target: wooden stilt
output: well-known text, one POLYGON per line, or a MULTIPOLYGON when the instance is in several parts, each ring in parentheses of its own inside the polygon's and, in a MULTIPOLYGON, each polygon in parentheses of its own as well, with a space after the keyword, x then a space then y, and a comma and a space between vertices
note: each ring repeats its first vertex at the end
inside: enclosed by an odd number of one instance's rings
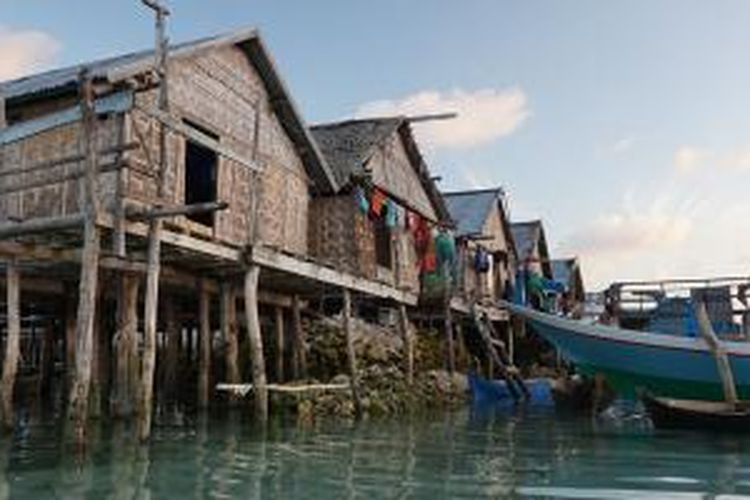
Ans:
POLYGON ((456 358, 456 362, 459 370, 464 369, 467 365, 467 357, 466 348, 464 340, 463 329, 461 321, 459 319, 454 326, 455 330, 455 334, 456 358))
POLYGON ((126 417, 132 415, 134 408, 137 380, 138 360, 137 355, 138 343, 137 334, 138 320, 137 313, 139 280, 137 275, 129 273, 123 273, 120 280, 117 310, 117 333, 115 339, 115 376, 112 403, 112 414, 116 417, 126 417))
POLYGON ((360 395, 356 356, 353 337, 353 333, 351 323, 351 292, 347 289, 343 289, 343 324, 346 341, 347 355, 351 387, 356 416, 361 418, 362 412, 362 407, 360 395))
POLYGON ((97 182, 97 163, 94 132, 95 120, 93 109, 93 89, 90 79, 83 71, 81 77, 82 85, 83 143, 86 153, 86 172, 80 192, 83 209, 85 216, 79 297, 76 322, 76 371, 69 401, 69 414, 73 424, 74 439, 81 445, 85 439, 85 429, 88 412, 88 403, 92 369, 93 336, 98 282, 98 267, 100 248, 100 236, 97 224, 98 203, 97 182))
POLYGON ((54 323, 52 319, 48 319, 44 325, 44 331, 42 339, 42 345, 40 361, 40 372, 38 390, 39 397, 43 397, 49 394, 51 388, 52 374, 54 367, 54 352, 55 334, 54 323))
POLYGON ((405 371, 408 385, 413 385, 414 373, 414 341, 405 305, 401 304, 399 306, 399 316, 400 330, 404 346, 405 371))
POLYGON ((260 267, 251 264, 246 272, 244 286, 245 310, 252 367, 252 375, 255 392, 254 403, 257 416, 260 420, 266 422, 268 415, 268 395, 262 339, 258 314, 257 290, 260 267))
POLYGON ((211 349, 210 309, 210 295, 205 283, 201 285, 199 303, 199 322, 200 326, 199 337, 199 365, 198 388, 198 408, 208 408, 209 396, 211 349))
POLYGON ((19 356, 20 334, 20 281, 18 268, 15 261, 9 261, 6 265, 6 289, 7 311, 7 325, 6 350, 3 364, 2 377, 0 388, 0 411, 3 429, 9 431, 14 428, 15 419, 13 407, 14 390, 19 356))
MULTIPOLYGON (((220 323, 222 334, 225 344, 225 368, 226 372, 225 379, 227 383, 234 384, 240 383, 240 374, 238 362, 238 330, 236 310, 236 304, 234 292, 234 287, 229 283, 223 283, 220 290, 220 323)), ((237 398, 230 395, 230 402, 236 402, 237 398)))
POLYGON ((166 352, 165 356, 163 384, 165 389, 165 399, 171 403, 176 399, 177 393, 176 389, 178 382, 178 372, 180 364, 180 348, 182 337, 182 330, 178 322, 176 309, 174 299, 168 295, 164 297, 164 306, 163 311, 165 318, 166 352))
POLYGON ((284 327, 285 329, 284 314, 284 309, 280 306, 275 306, 275 333, 276 347, 275 352, 276 360, 275 367, 276 383, 283 383, 284 379, 284 358, 285 336, 284 327))
POLYGON ((303 330, 301 318, 301 309, 299 296, 294 295, 292 299, 292 325, 294 353, 294 379, 307 378, 307 360, 305 332, 303 330))
MULTIPOLYGON (((154 218, 149 221, 146 283, 144 301, 144 333, 142 361, 141 366, 142 370, 140 384, 140 399, 138 407, 138 436, 143 441, 149 439, 151 432, 154 378, 156 357, 156 336, 159 290, 162 218, 154 218)), ((168 48, 165 32, 165 21, 168 11, 156 2, 147 2, 146 5, 154 10, 156 15, 156 63, 159 80, 158 104, 160 111, 169 112, 168 92, 167 53, 168 48)), ((160 200, 165 198, 168 166, 167 131, 163 123, 159 125, 159 170, 157 194, 160 200)))
POLYGON ((76 328, 76 310, 75 291, 71 288, 66 287, 65 314, 65 358, 66 380, 66 387, 69 392, 72 387, 75 371, 76 328))
POLYGON ((455 372, 455 356, 453 332, 453 326, 452 313, 449 300, 447 301, 444 310, 444 332, 446 344, 445 343, 446 355, 446 368, 451 375, 455 372))

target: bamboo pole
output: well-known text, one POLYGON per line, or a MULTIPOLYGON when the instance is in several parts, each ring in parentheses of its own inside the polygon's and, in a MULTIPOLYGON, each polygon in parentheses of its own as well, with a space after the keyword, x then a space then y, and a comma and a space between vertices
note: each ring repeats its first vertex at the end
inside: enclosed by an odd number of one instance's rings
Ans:
POLYGON ((85 215, 83 248, 81 262, 81 274, 79 288, 79 297, 76 321, 76 371, 69 401, 69 414, 73 424, 74 438, 79 445, 85 441, 85 427, 88 414, 88 403, 92 369, 93 334, 96 308, 98 281, 98 265, 100 249, 100 234, 97 226, 98 204, 97 179, 97 161, 95 145, 95 117, 93 107, 93 87, 85 69, 81 75, 81 84, 83 127, 82 141, 86 155, 86 173, 80 193, 81 203, 85 215))
POLYGON ((137 357, 138 341, 137 336, 138 318, 137 314, 139 279, 137 275, 130 273, 122 273, 120 280, 117 310, 118 322, 118 330, 115 340, 115 377, 112 404, 112 414, 116 417, 126 417, 132 415, 135 399, 135 395, 137 384, 137 375, 138 361, 137 357))
POLYGON ((275 334, 276 346, 275 353, 276 369, 275 374, 277 383, 283 383, 284 379, 284 356, 285 334, 284 330, 285 326, 284 317, 284 309, 280 306, 275 306, 275 320, 274 324, 275 328, 275 334))
POLYGON ((227 383, 236 384, 240 383, 240 373, 238 363, 238 334, 236 308, 236 304, 234 291, 234 287, 229 283, 224 282, 221 286, 220 291, 220 322, 222 334, 225 344, 225 357, 226 379, 227 383))
POLYGON ((2 380, 0 387, 1 401, 0 411, 3 428, 8 431, 13 430, 15 420, 13 408, 14 391, 19 355, 20 333, 20 278, 16 261, 12 260, 6 263, 6 289, 7 311, 7 330, 6 351, 3 365, 2 380))
POLYGON ((408 385, 412 387, 414 378, 414 341, 410 326, 405 304, 399 304, 399 316, 400 332, 403 340, 406 376, 408 385))
POLYGON ((210 378, 211 346, 210 311, 210 295, 205 284, 203 282, 200 287, 199 298, 199 353, 198 400, 198 408, 208 408, 210 387, 209 382, 210 378))
POLYGON ((346 342, 347 355, 352 395, 356 416, 361 417, 362 413, 357 366, 351 321, 351 291, 345 288, 343 290, 343 323, 346 342))
POLYGON ((301 315, 301 307, 298 294, 292 297, 292 327, 294 339, 294 378, 307 378, 307 363, 306 342, 305 333, 302 326, 301 315))
POLYGON ((268 395, 262 339, 258 314, 257 292, 260 269, 257 265, 250 265, 246 273, 244 285, 245 297, 245 314, 246 318, 250 352, 253 384, 255 388, 254 401, 257 416, 263 423, 268 419, 268 395))

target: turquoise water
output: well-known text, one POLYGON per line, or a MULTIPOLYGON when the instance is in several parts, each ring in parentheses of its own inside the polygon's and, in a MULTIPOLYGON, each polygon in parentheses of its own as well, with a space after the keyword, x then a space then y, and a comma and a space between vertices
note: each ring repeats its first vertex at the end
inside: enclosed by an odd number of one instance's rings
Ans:
POLYGON ((254 429, 239 414, 159 425, 149 447, 135 445, 127 428, 109 426, 95 431, 85 457, 79 458, 61 442, 56 426, 31 423, 11 439, 0 440, 0 498, 367 498, 494 498, 517 497, 542 498, 736 498, 750 494, 750 438, 653 431, 646 420, 633 415, 595 419, 557 415, 552 410, 524 410, 502 409, 479 412, 468 410, 393 420, 372 420, 354 424, 333 420, 304 425, 275 421, 264 431, 254 429))

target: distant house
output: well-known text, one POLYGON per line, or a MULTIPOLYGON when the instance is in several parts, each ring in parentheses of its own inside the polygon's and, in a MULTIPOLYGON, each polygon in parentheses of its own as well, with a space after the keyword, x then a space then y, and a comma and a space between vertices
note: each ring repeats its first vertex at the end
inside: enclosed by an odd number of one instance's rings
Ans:
POLYGON ((539 273, 545 277, 551 279, 553 275, 549 251, 543 226, 541 219, 523 222, 513 222, 510 227, 518 258, 518 267, 539 273))
POLYGON ((586 296, 580 264, 577 258, 568 258, 564 259, 554 259, 551 263, 552 271, 554 280, 562 284, 565 288, 563 308, 569 311, 581 310, 586 301, 586 296))
POLYGON ((503 296, 508 285, 514 283, 517 257, 507 213, 504 204, 504 194, 501 187, 486 189, 443 193, 451 217, 455 223, 459 251, 460 271, 457 292, 469 299, 497 299, 503 296), (482 254, 487 256, 486 267, 483 267, 482 254))
POLYGON ((315 197, 311 202, 309 245, 313 256, 347 271, 416 293, 420 292, 420 271, 430 265, 420 247, 431 241, 437 228, 450 226, 450 217, 442 199, 433 182, 413 136, 408 120, 404 116, 346 121, 312 126, 312 133, 334 175, 338 189, 334 194, 315 197))

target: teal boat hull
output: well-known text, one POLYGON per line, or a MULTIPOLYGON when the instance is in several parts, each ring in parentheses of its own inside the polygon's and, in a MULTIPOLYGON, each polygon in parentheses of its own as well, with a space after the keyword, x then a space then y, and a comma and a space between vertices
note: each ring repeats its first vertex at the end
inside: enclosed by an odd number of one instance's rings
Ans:
MULTIPOLYGON (((643 390, 657 397, 682 399, 723 400, 723 392, 716 362, 705 341, 701 338, 683 337, 622 329, 614 327, 585 323, 543 313, 523 307, 507 305, 512 312, 524 317, 533 327, 536 332, 555 346, 565 360, 574 364, 579 371, 587 375, 602 374, 621 396, 633 397, 643 390)), ((742 399, 750 399, 750 342, 724 342, 734 377, 738 395, 742 399)))

